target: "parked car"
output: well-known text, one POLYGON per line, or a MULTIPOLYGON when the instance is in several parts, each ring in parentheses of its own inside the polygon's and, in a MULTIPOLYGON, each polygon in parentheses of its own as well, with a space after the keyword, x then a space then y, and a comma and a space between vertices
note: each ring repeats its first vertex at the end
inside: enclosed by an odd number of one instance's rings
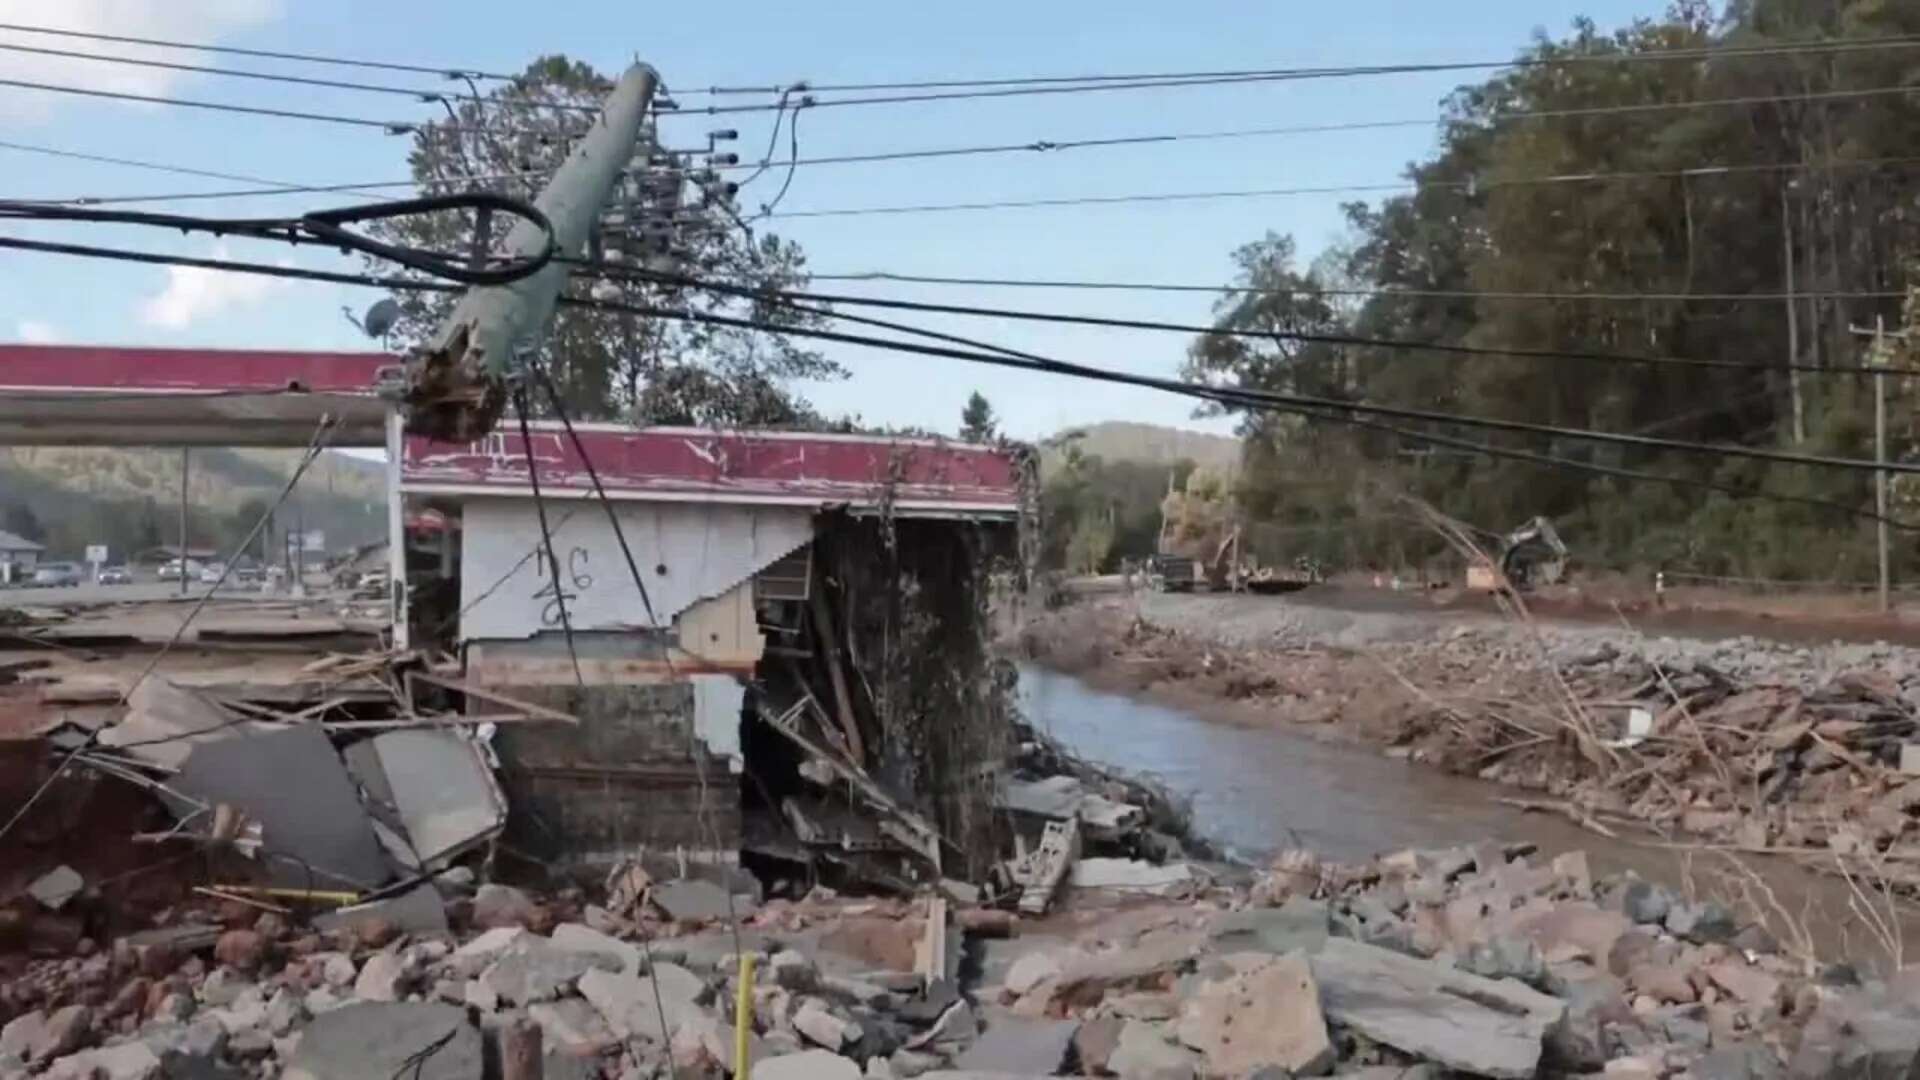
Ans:
POLYGON ((213 562, 205 565, 199 572, 198 580, 205 584, 218 584, 227 574, 227 566, 221 562, 213 562))
MULTIPOLYGON (((158 569, 158 576, 160 580, 179 580, 182 575, 182 562, 178 559, 163 562, 158 569)), ((189 559, 185 561, 186 572, 190 579, 197 578, 201 571, 201 564, 194 560, 189 559)))
POLYGON ((45 562, 37 565, 34 572, 33 583, 36 587, 74 587, 80 585, 82 580, 82 570, 77 564, 68 562, 45 562))
POLYGON ((132 573, 128 567, 120 565, 101 567, 96 579, 97 583, 104 585, 114 585, 131 584, 133 580, 132 573))

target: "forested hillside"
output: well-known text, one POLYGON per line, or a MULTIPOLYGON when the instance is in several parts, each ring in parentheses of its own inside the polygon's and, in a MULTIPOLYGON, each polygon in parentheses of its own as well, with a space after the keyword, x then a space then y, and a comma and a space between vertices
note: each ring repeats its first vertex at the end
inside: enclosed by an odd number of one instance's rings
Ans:
MULTIPOLYGON (((1831 39, 1895 39, 1920 33, 1920 4, 1873 0, 1744 0, 1719 13, 1700 0, 1683 0, 1665 17, 1609 32, 1590 25, 1531 46, 1527 58, 1576 62, 1519 66, 1451 95, 1437 153, 1408 167, 1409 194, 1347 208, 1348 237, 1309 263, 1288 236, 1253 238, 1236 255, 1241 274, 1216 307, 1216 327, 1262 334, 1202 337, 1190 349, 1187 377, 1225 385, 1557 425, 1861 458, 1874 455, 1871 376, 1822 370, 1865 363, 1868 343, 1854 328, 1907 325, 1903 301, 1920 248, 1920 47, 1883 45, 1777 54, 1769 46, 1831 39), (1323 340, 1274 340, 1272 332, 1308 333, 1323 340), (1472 353, 1434 351, 1418 345, 1466 346, 1472 353)), ((1243 415, 1246 461, 1235 482, 1242 513, 1337 567, 1414 564, 1438 549, 1391 498, 1407 491, 1477 525, 1501 531, 1537 513, 1552 516, 1584 562, 1808 578, 1871 577, 1873 524, 1843 511, 1497 458, 1413 436, 1437 434, 1562 458, 1872 508, 1872 475, 1398 420, 1406 435, 1287 414, 1243 415)), ((1890 454, 1903 459, 1916 453, 1912 380, 1888 377, 1890 454)), ((1920 569, 1911 532, 1896 532, 1896 564, 1920 569)), ((1894 512, 1920 518, 1909 481, 1895 483, 1894 512)))

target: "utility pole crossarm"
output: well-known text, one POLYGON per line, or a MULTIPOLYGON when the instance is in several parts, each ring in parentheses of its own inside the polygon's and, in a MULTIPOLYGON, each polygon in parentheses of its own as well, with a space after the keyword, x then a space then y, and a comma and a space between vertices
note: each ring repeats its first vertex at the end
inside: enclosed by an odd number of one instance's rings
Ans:
MULTIPOLYGON (((557 258, 535 273, 506 285, 471 287, 425 349, 408 361, 407 431, 446 441, 470 442, 490 432, 507 402, 506 381, 517 354, 539 347, 570 269, 557 258)), ((635 63, 621 78, 591 130, 579 141, 534 202, 551 223, 556 256, 582 256, 599 215, 632 157, 659 81, 653 67, 635 63)), ((530 220, 520 220, 508 234, 505 243, 507 257, 537 256, 546 243, 545 233, 530 220)))

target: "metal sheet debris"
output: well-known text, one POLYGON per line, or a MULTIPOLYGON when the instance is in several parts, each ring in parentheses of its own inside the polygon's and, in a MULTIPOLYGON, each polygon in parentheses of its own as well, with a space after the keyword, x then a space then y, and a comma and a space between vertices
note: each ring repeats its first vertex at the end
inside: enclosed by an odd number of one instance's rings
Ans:
MULTIPOLYGON (((227 804, 238 808, 262 827, 262 855, 276 884, 327 887, 345 883, 364 889, 376 888, 392 877, 356 788, 325 733, 316 725, 299 725, 275 731, 241 734, 195 745, 170 785, 181 793, 210 805, 227 804)), ((202 828, 210 824, 196 811, 186 812, 183 821, 202 828)))
POLYGON ((507 804, 478 742, 449 732, 414 729, 388 732, 371 739, 395 807, 421 868, 438 869, 461 853, 499 834, 506 824, 507 804))

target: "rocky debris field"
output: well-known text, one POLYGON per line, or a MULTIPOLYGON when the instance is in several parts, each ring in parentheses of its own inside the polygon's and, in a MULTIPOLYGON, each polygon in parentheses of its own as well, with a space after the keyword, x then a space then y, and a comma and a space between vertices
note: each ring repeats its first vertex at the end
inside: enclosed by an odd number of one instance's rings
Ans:
POLYGON ((1196 881, 1178 898, 1073 888, 1060 912, 1030 921, 1000 910, 956 909, 947 928, 941 903, 814 896, 750 908, 735 934, 719 919, 624 918, 571 892, 540 898, 492 884, 456 906, 452 930, 403 932, 378 917, 320 932, 235 904, 183 912, 165 926, 100 944, 82 939, 61 955, 12 957, 0 1005, 0 1076, 132 1080, 242 1077, 607 1078, 722 1075, 733 1071, 737 1002, 749 1004, 751 1074, 771 1080, 1079 1075, 1148 1078, 1324 1076, 1388 1077, 1598 1075, 1621 1079, 1905 1076, 1920 1065, 1920 978, 1865 981, 1845 967, 1819 971, 1780 955, 1767 935, 1716 904, 1693 902, 1631 877, 1594 881, 1580 852, 1538 863, 1527 851, 1488 843, 1460 849, 1397 852, 1366 865, 1334 865, 1297 850, 1237 886, 1196 881), (955 969, 925 961, 930 915, 964 958, 955 969), (744 997, 739 983, 743 950, 756 962, 744 997))
POLYGON ((1391 754, 1526 790, 1532 807, 1559 812, 1595 832, 1717 843, 1744 853, 1785 855, 1828 872, 1851 872, 1874 894, 1886 886, 1920 892, 1920 652, 1886 645, 1797 646, 1742 638, 1712 642, 1636 635, 1623 629, 1555 627, 1529 622, 1413 620, 1424 632, 1412 637, 1371 637, 1364 646, 1317 641, 1301 627, 1345 613, 1290 611, 1284 599, 1222 597, 1233 632, 1216 636, 1199 616, 1215 598, 1153 596, 1141 604, 1110 600, 1055 612, 1029 625, 1022 643, 1026 655, 1121 689, 1168 694, 1187 704, 1215 702, 1236 722, 1297 724, 1379 745, 1391 754), (1248 613, 1260 603, 1274 609, 1275 636, 1263 642, 1247 637, 1248 613))

